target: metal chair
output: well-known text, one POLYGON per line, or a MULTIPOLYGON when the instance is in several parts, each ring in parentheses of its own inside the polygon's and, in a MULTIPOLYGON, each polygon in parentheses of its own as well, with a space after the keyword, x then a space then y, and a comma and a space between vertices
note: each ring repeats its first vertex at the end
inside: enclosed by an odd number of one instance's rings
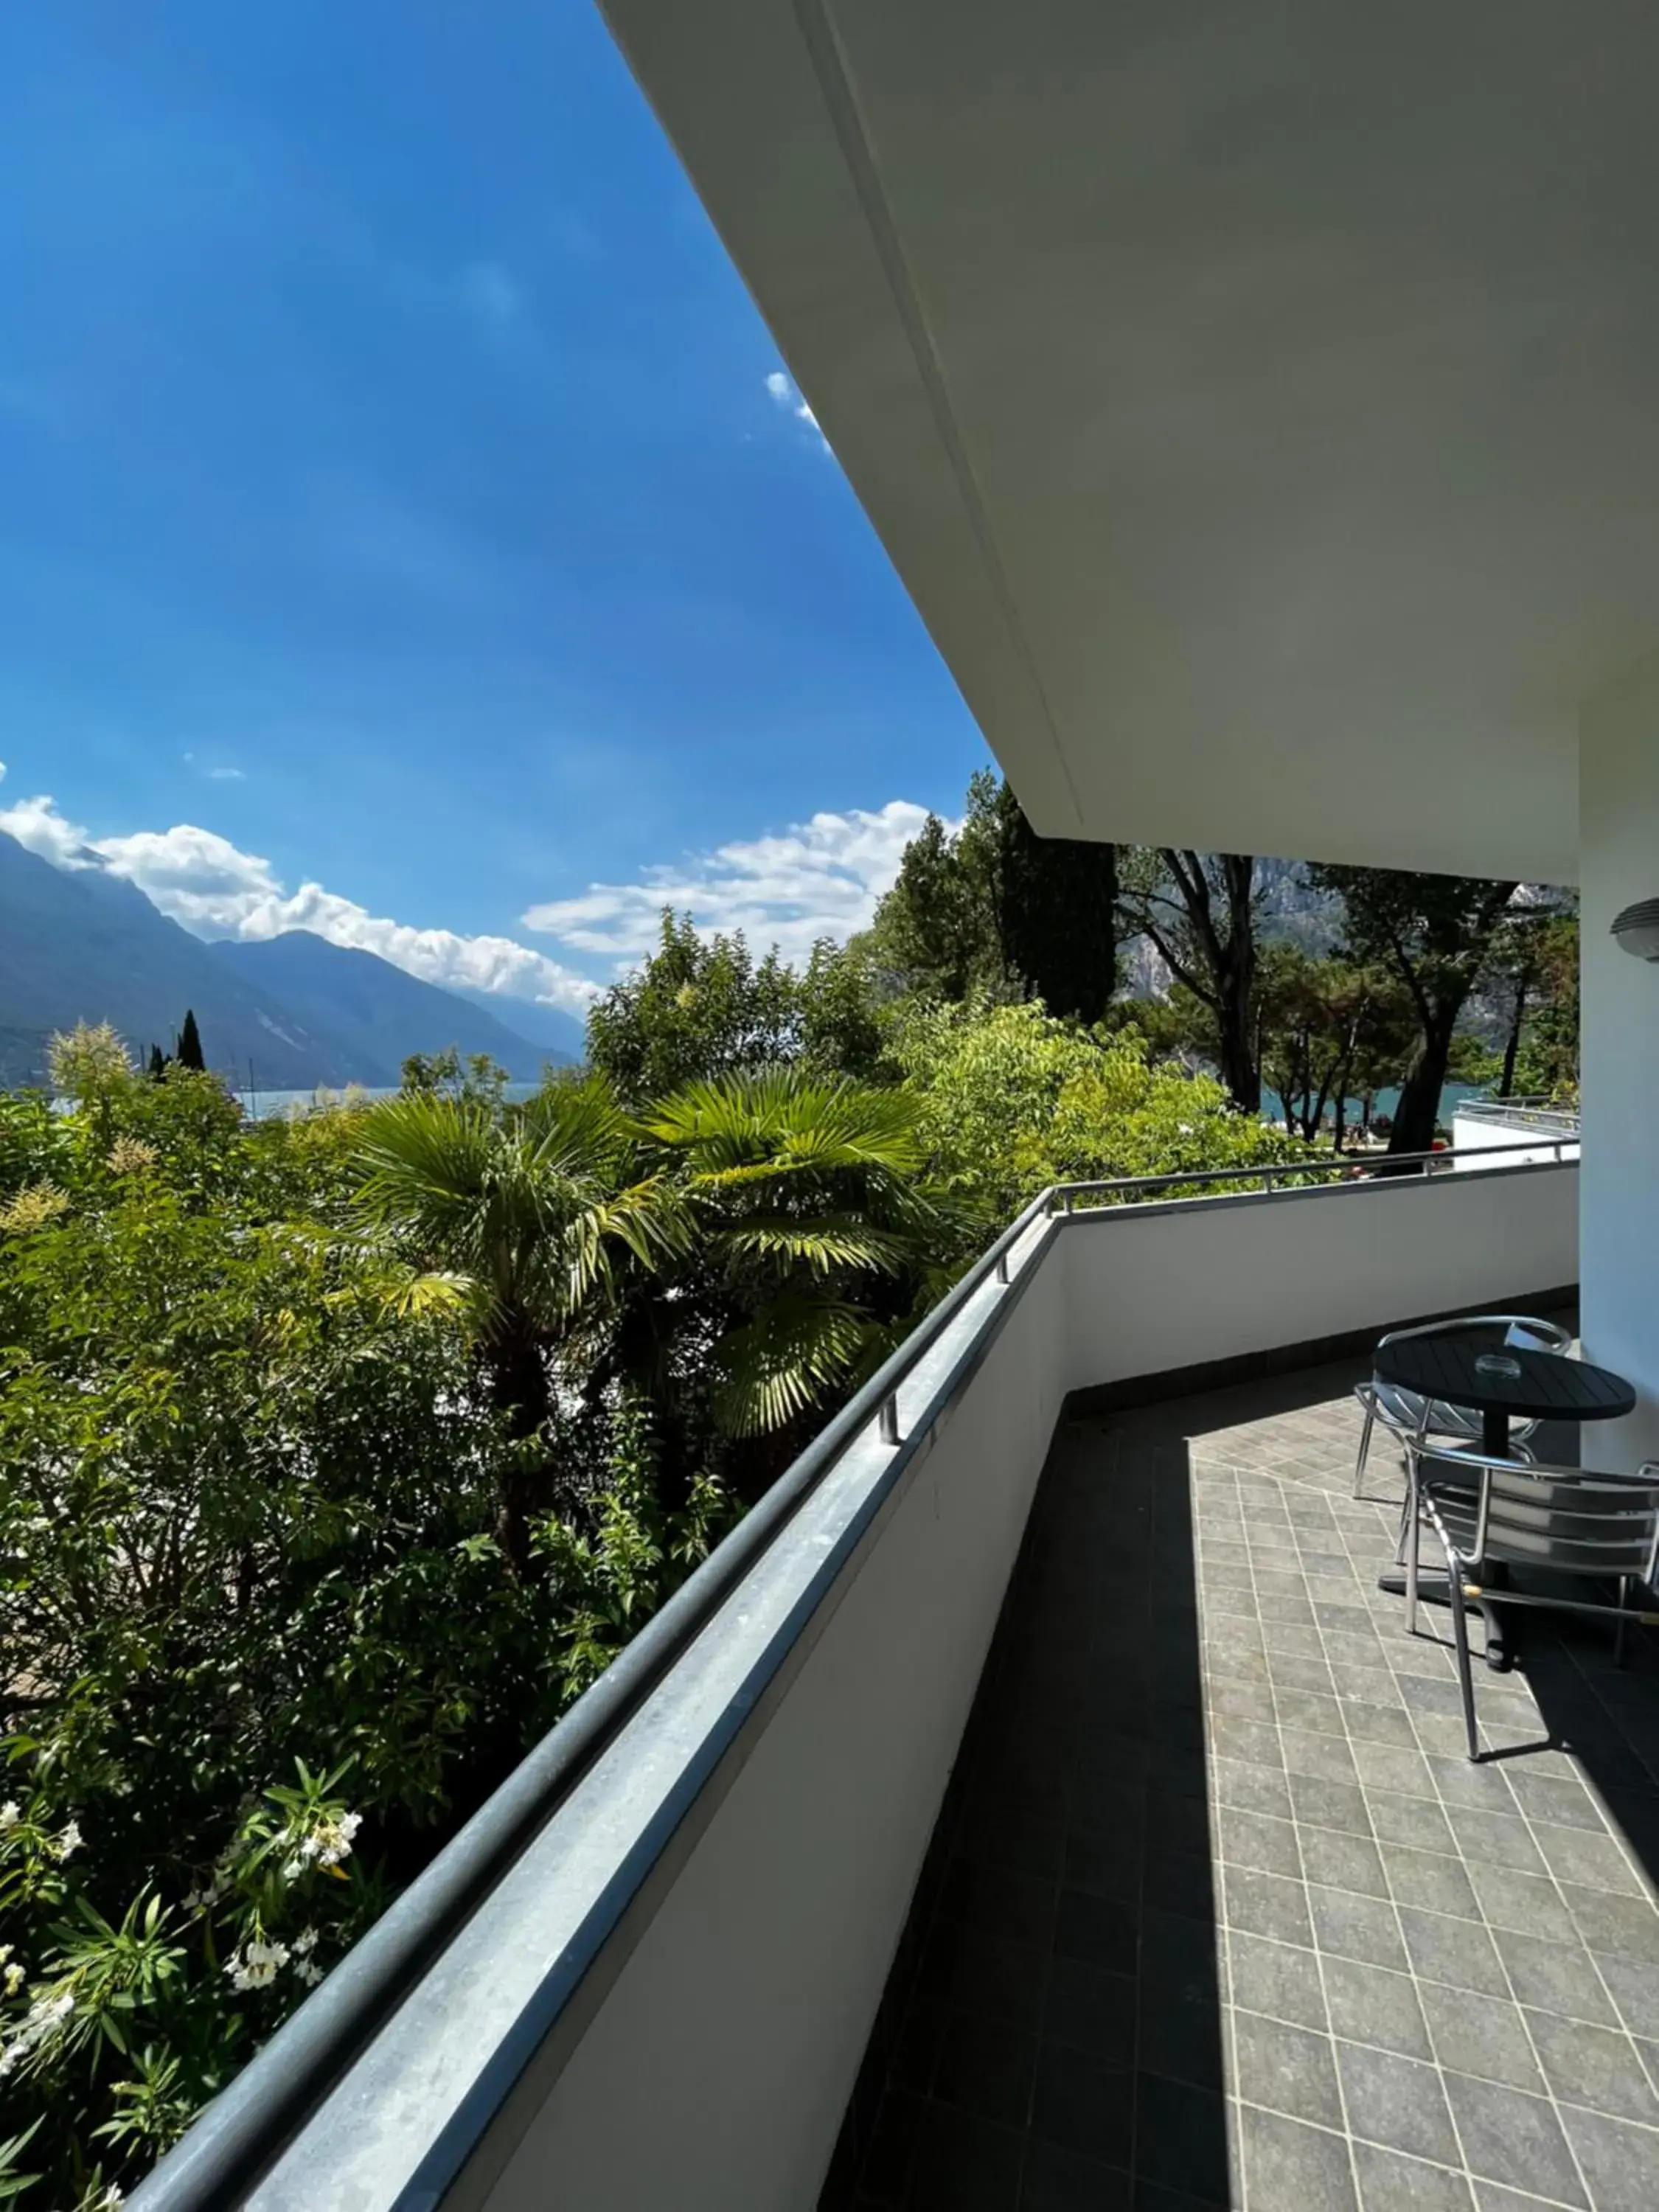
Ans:
MULTIPOLYGON (((1476 1411, 1429 1399, 1374 1376, 1354 1387, 1365 1414, 1357 1461, 1352 1497, 1360 1498, 1375 1425, 1379 1420, 1400 1441, 1409 1467, 1413 1445, 1420 1448, 1430 1437, 1444 1437, 1456 1443, 1479 1441, 1482 1434, 1482 1419, 1476 1411)), ((1467 1316, 1392 1331, 1379 1340, 1379 1346, 1413 1338, 1485 1330, 1499 1344, 1565 1353, 1571 1351, 1571 1334, 1555 1323, 1531 1316, 1501 1314, 1467 1316)), ((1522 1460, 1530 1456, 1525 1448, 1540 1425, 1536 1420, 1516 1424, 1510 1431, 1510 1445, 1522 1460)))
POLYGON ((1416 1456, 1414 1490, 1419 1510, 1411 1516, 1407 1559, 1407 1632, 1415 1633, 1421 1527, 1426 1517, 1446 1557, 1453 1629, 1470 1759, 1479 1759, 1466 1603, 1486 1601, 1610 1617, 1617 1622, 1615 1655, 1620 1662, 1629 1622, 1659 1626, 1659 1612, 1632 1610, 1632 1587, 1651 1587, 1659 1561, 1659 1462, 1645 1462, 1633 1476, 1541 1466, 1454 1449, 1416 1456), (1617 1604, 1492 1588, 1490 1571, 1513 1565, 1547 1569, 1555 1575, 1618 1581, 1617 1604))

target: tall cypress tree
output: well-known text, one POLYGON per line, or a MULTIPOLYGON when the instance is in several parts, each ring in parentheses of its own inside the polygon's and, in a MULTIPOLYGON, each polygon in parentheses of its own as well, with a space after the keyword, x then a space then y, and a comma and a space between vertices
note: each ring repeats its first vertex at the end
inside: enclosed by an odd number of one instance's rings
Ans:
POLYGON ((204 1073, 205 1064, 197 1022, 192 1010, 187 1008, 177 1044, 176 1061, 181 1067, 204 1073))

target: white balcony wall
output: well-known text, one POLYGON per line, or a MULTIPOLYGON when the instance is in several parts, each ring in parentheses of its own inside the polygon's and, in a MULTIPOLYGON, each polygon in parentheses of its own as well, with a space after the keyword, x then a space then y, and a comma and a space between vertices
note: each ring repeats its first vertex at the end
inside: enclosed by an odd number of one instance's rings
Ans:
POLYGON ((894 1483, 895 1452, 871 1431, 850 1445, 769 1550, 249 2199, 257 2212, 308 2212, 323 2201, 358 2212, 807 2212, 816 2201, 963 1729, 1040 1471, 1066 1392, 1459 1307, 1483 1306, 1576 1279, 1576 1168, 1563 1167, 1122 1209, 1039 1224, 1016 1252, 1013 1288, 987 1283, 915 1371, 900 1398, 906 1434, 969 1353, 944 1417, 894 1483), (604 1936, 580 1985, 544 2037, 526 2022, 599 1929, 604 1936), (450 2185, 432 2146, 494 2106, 470 2160, 450 2185), (516 2089, 501 2103, 500 2053, 529 2053, 516 2089), (726 1746, 700 1789, 685 1781, 709 1742, 726 1746), (848 1534, 884 1499, 852 1549, 848 1534))

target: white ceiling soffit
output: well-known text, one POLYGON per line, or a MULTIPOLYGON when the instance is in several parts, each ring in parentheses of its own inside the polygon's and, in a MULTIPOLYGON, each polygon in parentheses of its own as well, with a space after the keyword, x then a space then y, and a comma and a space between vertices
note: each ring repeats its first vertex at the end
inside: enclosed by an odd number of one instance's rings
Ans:
POLYGON ((1564 881, 1576 875, 1576 715, 1583 696, 1659 640, 1659 7, 1634 0, 605 0, 611 24, 964 696, 1040 830, 1564 881))

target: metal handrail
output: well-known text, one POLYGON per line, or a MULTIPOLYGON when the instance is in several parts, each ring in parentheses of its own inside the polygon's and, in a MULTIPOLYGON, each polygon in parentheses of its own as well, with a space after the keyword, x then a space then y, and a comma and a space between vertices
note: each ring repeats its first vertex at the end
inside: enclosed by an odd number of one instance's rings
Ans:
MULTIPOLYGON (((1012 1294, 1030 1271, 1011 1264, 1020 1241, 1084 1196, 1348 1170, 1357 1157, 1379 1164, 1388 1155, 1373 1155, 1049 1186, 1027 1206, 617 1657, 599 1678, 259 2051, 127 2200, 129 2212, 232 2212, 276 2159, 456 1933, 550 1820, 813 1492, 845 1448, 872 1423, 883 1444, 897 1450, 908 1441, 900 1426, 898 1394, 956 1316, 988 1281, 1012 1294)), ((1393 1166, 1444 1162, 1459 1155, 1447 1152, 1393 1156, 1393 1166)), ((1006 1303, 998 1297, 963 1358, 966 1364, 1006 1303)), ((1297 1194, 1275 1189, 1234 1194, 1238 1201, 1297 1194)), ((1465 1154, 1489 1164, 1495 1152, 1538 1147, 1480 1147, 1465 1154)), ((923 1425, 930 1425, 947 1393, 933 1392, 923 1425)))
MULTIPOLYGON (((1480 1162, 1483 1166, 1510 1152, 1534 1156, 1542 1148, 1536 1141, 1518 1139, 1513 1144, 1443 1148, 1440 1150, 1396 1154, 1383 1152, 1334 1152, 1304 1161, 1275 1162, 1235 1167, 1193 1169, 1151 1176, 1115 1178, 1055 1185, 1051 1195, 1065 1201, 1064 1211, 1071 1212, 1075 1198, 1104 1193, 1161 1190, 1182 1185, 1255 1182, 1273 1191, 1279 1179, 1320 1175, 1348 1185, 1357 1167, 1372 1171, 1366 1179, 1385 1183, 1396 1180, 1396 1170, 1408 1168, 1440 1169, 1460 1161, 1480 1162)), ((1567 1138, 1547 1140, 1556 1159, 1541 1164, 1560 1164, 1567 1138)))
POLYGON ((1551 1105, 1547 1097, 1533 1098, 1469 1098, 1460 1103, 1455 1109, 1456 1117, 1516 1127, 1558 1129, 1577 1135, 1582 1122, 1578 1112, 1551 1105))

